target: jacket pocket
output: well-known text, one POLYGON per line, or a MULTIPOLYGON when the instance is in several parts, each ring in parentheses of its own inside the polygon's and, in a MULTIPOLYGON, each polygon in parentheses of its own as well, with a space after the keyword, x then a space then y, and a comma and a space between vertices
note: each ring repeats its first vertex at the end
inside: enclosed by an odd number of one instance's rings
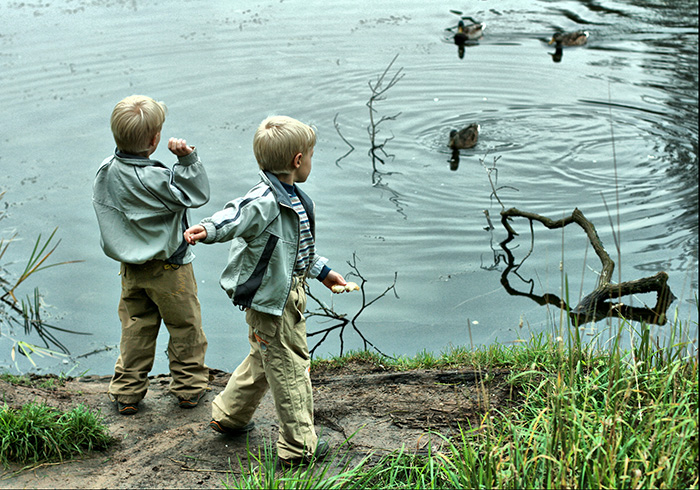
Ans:
POLYGON ((261 285, 274 251, 279 240, 277 236, 269 234, 262 252, 250 276, 242 283, 237 285, 233 300, 234 304, 247 308, 251 307, 253 299, 261 285))

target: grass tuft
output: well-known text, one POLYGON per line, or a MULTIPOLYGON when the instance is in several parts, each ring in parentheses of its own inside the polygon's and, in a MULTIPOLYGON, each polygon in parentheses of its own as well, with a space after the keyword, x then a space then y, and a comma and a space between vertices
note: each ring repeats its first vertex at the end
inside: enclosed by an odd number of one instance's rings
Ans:
POLYGON ((6 404, 0 410, 0 462, 6 467, 9 463, 32 464, 47 461, 64 460, 90 451, 106 449, 112 441, 107 428, 102 422, 98 414, 89 410, 88 406, 80 405, 67 412, 39 403, 29 403, 18 409, 9 408, 6 404))

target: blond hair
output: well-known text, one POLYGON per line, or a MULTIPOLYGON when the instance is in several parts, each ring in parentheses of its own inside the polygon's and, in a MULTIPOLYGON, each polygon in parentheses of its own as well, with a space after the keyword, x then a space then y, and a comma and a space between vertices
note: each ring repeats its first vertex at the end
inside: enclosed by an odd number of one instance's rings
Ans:
POLYGON ((156 101, 150 97, 139 95, 133 95, 123 99, 115 106, 111 116, 111 129, 118 149, 131 154, 138 154, 148 151, 152 139, 161 129, 167 113, 167 108, 164 103, 156 101))
POLYGON ((254 154, 260 168, 275 174, 291 174, 293 158, 299 153, 306 153, 314 147, 316 142, 316 134, 313 128, 295 119, 285 116, 271 116, 262 121, 255 133, 253 143, 254 154))

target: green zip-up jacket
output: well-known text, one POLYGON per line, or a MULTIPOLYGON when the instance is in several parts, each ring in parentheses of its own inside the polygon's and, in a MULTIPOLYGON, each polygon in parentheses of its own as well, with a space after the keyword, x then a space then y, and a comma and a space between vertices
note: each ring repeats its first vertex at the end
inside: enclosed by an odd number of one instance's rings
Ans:
MULTIPOLYGON (((208 233, 203 243, 222 242, 232 240, 228 262, 221 276, 220 283, 235 305, 278 316, 282 314, 290 290, 299 247, 300 231, 299 216, 293 208, 288 193, 274 174, 260 171, 262 180, 243 197, 228 202, 223 209, 200 223, 208 233)), ((315 239, 314 202, 295 185, 295 191, 305 209, 309 219, 311 232, 315 239)), ((314 254, 305 274, 305 278, 318 278, 328 259, 314 254)))
POLYGON ((192 262, 194 255, 184 238, 183 233, 188 226, 187 209, 200 207, 209 201, 210 188, 206 172, 195 151, 186 156, 179 157, 172 170, 160 162, 144 157, 117 152, 103 161, 98 170, 94 181, 92 199, 100 230, 102 247, 106 255, 118 261, 133 264, 140 264, 153 259, 163 260, 175 264, 184 264, 192 262))

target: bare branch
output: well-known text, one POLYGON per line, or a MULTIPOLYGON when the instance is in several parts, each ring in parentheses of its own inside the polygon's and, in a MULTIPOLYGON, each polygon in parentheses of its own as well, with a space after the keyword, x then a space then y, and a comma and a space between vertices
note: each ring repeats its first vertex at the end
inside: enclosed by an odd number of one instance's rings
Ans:
POLYGON ((333 308, 328 306, 311 293, 307 287, 307 296, 313 300, 317 305, 319 309, 316 311, 310 311, 308 306, 304 316, 311 317, 323 317, 328 318, 332 325, 320 329, 307 334, 307 337, 312 337, 320 335, 321 337, 309 351, 311 357, 321 344, 326 341, 330 333, 337 331, 340 342, 340 350, 339 355, 343 356, 344 350, 344 336, 347 326, 350 325, 363 341, 363 348, 366 350, 370 347, 380 354, 386 357, 391 357, 384 353, 367 338, 359 328, 356 323, 359 317, 367 308, 386 295, 388 292, 393 290, 396 298, 398 298, 395 288, 397 278, 397 274, 395 271, 394 280, 391 286, 387 287, 383 293, 368 301, 365 289, 366 280, 361 274, 357 266, 357 258, 354 252, 352 262, 347 262, 353 271, 347 275, 357 277, 359 280, 360 291, 362 298, 362 305, 350 320, 347 315, 337 313, 333 308))
POLYGON ((334 122, 334 126, 337 132, 340 137, 350 148, 351 149, 335 161, 336 165, 340 166, 339 165, 340 160, 344 159, 346 157, 351 153, 353 152, 355 148, 354 147, 342 134, 340 130, 339 125, 337 122, 338 113, 336 113, 336 114, 333 121, 334 122))
POLYGON ((629 320, 661 325, 667 323, 666 312, 671 303, 676 299, 667 283, 668 275, 664 272, 660 272, 653 276, 612 285, 611 280, 615 264, 605 249, 593 224, 576 208, 570 215, 558 220, 553 220, 534 213, 521 211, 513 208, 501 212, 501 221, 509 236, 500 245, 506 253, 508 266, 501 275, 501 283, 510 294, 527 296, 541 304, 552 304, 568 311, 571 319, 577 325, 593 321, 598 321, 611 316, 615 316, 629 320), (506 245, 517 235, 509 222, 513 217, 522 217, 529 220, 531 229, 532 239, 534 244, 533 221, 537 221, 549 229, 558 229, 573 223, 579 225, 585 232, 593 248, 601 262, 602 267, 597 286, 592 292, 585 296, 575 308, 570 309, 563 299, 551 294, 540 296, 532 295, 532 288, 528 294, 517 291, 510 286, 507 276, 511 272, 515 272, 522 263, 515 265, 514 257, 506 245), (656 292, 656 304, 652 307, 635 307, 619 303, 619 298, 629 295, 656 292))
POLYGON ((368 152, 372 159, 373 170, 377 173, 377 162, 384 165, 384 160, 378 154, 380 151, 385 157, 389 157, 384 149, 384 145, 393 138, 393 136, 385 139, 382 143, 378 144, 377 139, 379 132, 379 127, 383 122, 394 120, 401 114, 400 112, 392 116, 381 116, 378 121, 375 121, 375 109, 374 104, 379 101, 385 100, 385 94, 404 77, 403 68, 399 68, 394 74, 389 81, 385 85, 385 79, 389 71, 398 57, 398 53, 374 83, 370 80, 368 84, 372 94, 366 104, 369 110, 370 123, 367 129, 370 139, 371 146, 368 152))

